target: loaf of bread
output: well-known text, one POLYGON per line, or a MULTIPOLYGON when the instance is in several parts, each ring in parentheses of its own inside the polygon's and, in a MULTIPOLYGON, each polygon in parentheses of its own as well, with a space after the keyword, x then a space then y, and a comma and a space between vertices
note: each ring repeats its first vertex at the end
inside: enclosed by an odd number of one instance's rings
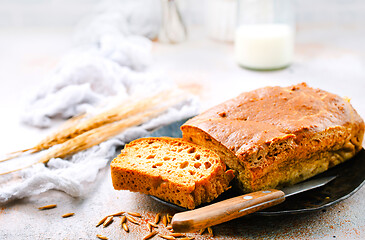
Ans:
POLYGON ((119 156, 112 161, 111 166, 111 172, 113 185, 116 190, 128 190, 152 195, 185 208, 192 209, 201 204, 201 203, 210 202, 228 188, 229 183, 234 177, 232 170, 226 171, 226 167, 217 154, 210 150, 192 143, 179 139, 162 137, 160 138, 144 138, 136 140, 126 145, 119 156))
POLYGON ((181 127, 184 139, 216 151, 222 160, 232 169, 236 170, 238 182, 243 192, 250 192, 270 188, 279 188, 305 180, 351 158, 361 149, 364 132, 364 122, 347 100, 323 90, 310 88, 303 83, 294 86, 286 87, 267 87, 244 93, 233 99, 227 101, 191 119, 181 127))

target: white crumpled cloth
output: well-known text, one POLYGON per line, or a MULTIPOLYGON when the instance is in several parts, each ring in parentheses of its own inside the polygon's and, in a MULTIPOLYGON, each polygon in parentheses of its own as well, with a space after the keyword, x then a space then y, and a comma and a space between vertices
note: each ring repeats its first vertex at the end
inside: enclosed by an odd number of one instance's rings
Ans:
MULTIPOLYGON (((157 92, 163 89, 174 87, 174 84, 165 77, 149 72, 151 41, 143 36, 131 35, 139 26, 143 26, 139 20, 137 28, 131 27, 130 16, 126 18, 123 11, 117 12, 116 4, 108 8, 103 5, 102 11, 90 22, 91 26, 83 28, 87 30, 87 41, 77 47, 63 58, 55 70, 45 78, 45 83, 32 98, 26 108, 22 117, 24 123, 37 127, 48 127, 52 125, 52 118, 68 118, 85 112, 94 113, 100 110, 100 106, 107 107, 109 103, 122 102, 127 100, 132 96, 144 96, 143 92, 157 92), (106 32, 105 29, 113 29, 106 32)), ((193 116, 198 113, 198 100, 193 97, 189 97, 169 109, 161 115, 139 126, 130 128, 119 135, 87 150, 75 154, 69 159, 52 159, 48 162, 47 167, 43 164, 37 164, 32 167, 19 172, 21 180, 11 181, 12 177, 8 175, 0 178, 0 203, 35 195, 53 189, 62 191, 74 197, 83 196, 86 192, 87 184, 95 181, 99 170, 107 166, 109 162, 117 153, 117 148, 132 140, 144 136, 157 127, 193 116)), ((142 34, 147 35, 152 33, 148 30, 142 29, 142 34)), ((35 158, 40 157, 36 154, 24 157, 35 158)))

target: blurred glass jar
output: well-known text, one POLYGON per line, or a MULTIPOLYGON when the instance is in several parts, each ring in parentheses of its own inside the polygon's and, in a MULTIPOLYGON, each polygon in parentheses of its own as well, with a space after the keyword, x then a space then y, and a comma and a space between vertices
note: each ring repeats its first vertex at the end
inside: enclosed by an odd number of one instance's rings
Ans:
POLYGON ((158 36, 159 41, 165 43, 179 43, 185 41, 187 37, 187 30, 185 24, 183 20, 178 6, 175 0, 161 0, 162 13, 161 22, 161 27, 158 36))
POLYGON ((236 11, 237 6, 237 0, 205 0, 205 23, 209 37, 215 40, 230 42, 233 42, 234 38, 235 28, 237 16, 236 18, 237 10, 236 11))
POLYGON ((274 70, 284 68, 290 65, 293 59, 294 49, 295 22, 293 5, 292 0, 238 0, 237 15, 237 26, 235 34, 235 57, 238 64, 243 67, 256 70, 274 70))

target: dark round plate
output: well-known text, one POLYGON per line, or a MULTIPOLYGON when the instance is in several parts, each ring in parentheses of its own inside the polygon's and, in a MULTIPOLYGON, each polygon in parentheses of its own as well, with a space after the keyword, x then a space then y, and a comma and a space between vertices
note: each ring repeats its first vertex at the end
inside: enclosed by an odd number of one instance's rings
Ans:
MULTIPOLYGON (((355 157, 315 177, 330 176, 337 176, 336 178, 324 186, 288 197, 283 203, 267 209, 254 213, 255 215, 268 216, 303 213, 320 210, 339 202, 349 197, 359 190, 365 182, 365 151, 363 148, 355 157)), ((212 203, 220 201, 240 195, 232 188, 231 189, 222 194, 214 201, 212 203)), ((153 196, 150 196, 154 199, 179 211, 185 211, 186 209, 153 196)))

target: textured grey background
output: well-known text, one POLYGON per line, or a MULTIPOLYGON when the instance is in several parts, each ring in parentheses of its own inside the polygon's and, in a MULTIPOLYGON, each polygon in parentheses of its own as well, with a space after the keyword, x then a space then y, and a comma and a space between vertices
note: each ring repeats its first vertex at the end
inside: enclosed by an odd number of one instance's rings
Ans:
MULTIPOLYGON (((154 61, 153 70, 165 74, 180 85, 198 94, 202 100, 202 109, 205 109, 242 92, 266 85, 288 85, 304 81, 315 87, 319 87, 343 96, 348 96, 362 117, 365 117, 364 93, 365 87, 365 1, 344 1, 336 0, 314 1, 296 1, 298 22, 297 27, 296 52, 293 64, 285 70, 273 72, 254 72, 239 68, 233 61, 233 45, 212 41, 205 36, 200 17, 201 6, 194 1, 187 1, 184 6, 184 12, 189 18, 189 41, 178 45, 165 45, 154 42, 153 51, 154 61)), ((95 1, 18 1, 2 0, 0 4, 0 105, 1 112, 0 125, 0 152, 4 153, 29 147, 53 130, 37 130, 21 125, 18 121, 24 97, 35 89, 59 59, 72 45, 72 26, 85 14, 89 13, 94 6, 95 1)), ((174 213, 170 209, 141 194, 124 191, 114 191, 111 184, 109 168, 100 173, 97 182, 89 185, 89 193, 82 198, 72 198, 60 192, 53 191, 6 205, 0 207, 0 239, 95 239, 96 234, 102 234, 113 239, 139 239, 147 233, 146 228, 130 225, 131 231, 128 235, 121 230, 119 224, 115 223, 106 228, 95 228, 95 224, 105 215, 123 210, 141 212, 146 219, 152 219, 157 212, 174 213), (58 204, 58 208, 40 212, 37 207, 53 203, 58 204), (61 215, 68 212, 75 212, 75 216, 62 220, 61 215)), ((213 227, 218 239, 365 239, 365 189, 363 188, 350 198, 326 210, 304 215, 269 218, 246 217, 213 227)), ((194 234, 199 239, 210 239, 194 234)))

